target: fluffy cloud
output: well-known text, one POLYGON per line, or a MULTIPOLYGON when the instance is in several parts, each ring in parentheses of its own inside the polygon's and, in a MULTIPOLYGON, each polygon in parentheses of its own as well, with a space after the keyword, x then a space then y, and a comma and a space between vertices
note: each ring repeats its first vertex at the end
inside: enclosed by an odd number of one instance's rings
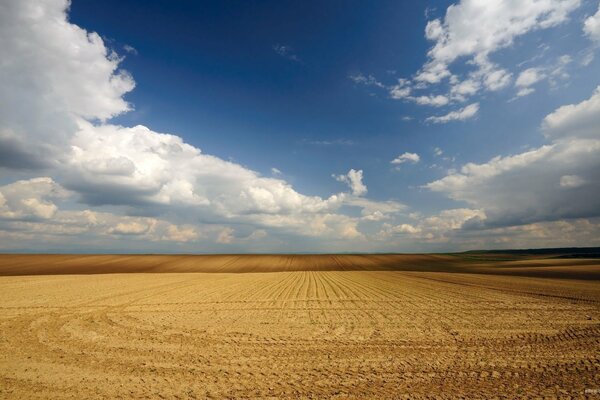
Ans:
POLYGON ((482 83, 474 79, 470 78, 463 81, 454 84, 451 88, 450 94, 452 98, 463 102, 466 98, 475 94, 480 90, 482 83))
POLYGON ((553 221, 565 218, 593 218, 600 214, 596 199, 600 194, 600 160, 597 155, 600 150, 600 87, 590 98, 579 103, 563 106, 546 116, 542 124, 543 134, 553 142, 536 149, 519 154, 505 157, 498 156, 483 164, 465 164, 460 171, 426 185, 430 190, 441 192, 456 200, 460 200, 485 211, 487 226, 515 225, 543 221, 553 221))
POLYGON ((443 211, 415 225, 406 223, 397 225, 385 224, 377 236, 380 241, 387 244, 400 245, 408 245, 414 248, 424 244, 431 248, 443 250, 449 248, 456 250, 508 248, 568 247, 573 246, 600 246, 600 219, 577 219, 541 222, 504 227, 494 227, 483 230, 470 228, 474 221, 476 223, 485 216, 481 211, 468 209, 452 209, 443 211))
POLYGON ((47 240, 53 240, 52 235, 66 236, 71 235, 89 235, 97 239, 103 237, 135 237, 139 239, 155 241, 162 240, 181 242, 186 242, 196 239, 199 235, 197 228, 187 225, 176 225, 161 219, 145 217, 132 217, 119 215, 107 212, 96 212, 88 209, 84 210, 69 210, 62 207, 76 195, 65 189, 51 178, 45 177, 18 181, 0 187, 0 231, 10 232, 14 235, 28 235, 49 236, 47 240))
POLYGON ((440 107, 448 104, 450 100, 448 97, 441 95, 430 96, 426 96, 410 97, 409 99, 413 100, 416 103, 420 105, 428 105, 438 107, 440 107))
MULTIPOLYGON (((400 79, 397 85, 387 86, 380 83, 372 76, 360 76, 360 82, 385 88, 392 99, 400 99, 422 105, 441 107, 456 102, 464 102, 481 91, 498 91, 509 86, 514 74, 490 60, 493 54, 512 45, 517 38, 534 31, 554 27, 566 21, 571 12, 580 6, 580 0, 532 0, 518 1, 506 0, 489 2, 478 0, 463 0, 448 7, 444 17, 429 21, 425 28, 425 38, 434 43, 427 53, 428 60, 411 79, 400 79), (449 89, 447 94, 418 94, 434 85, 439 85, 447 81, 449 89), (459 63, 466 65, 466 72, 461 74, 453 72, 453 64, 459 63)), ((522 73, 517 79, 518 97, 533 93, 532 85, 541 79, 558 75, 558 71, 552 74, 548 70, 545 74, 532 68, 522 73)), ((446 122, 450 120, 463 120, 476 113, 475 106, 470 105, 465 115, 454 112, 442 117, 429 117, 430 122, 446 122)), ((596 16, 587 19, 584 31, 592 38, 596 37, 596 16)))
POLYGON ((388 88, 391 99, 403 99, 409 97, 411 90, 410 85, 409 87, 410 82, 405 79, 399 79, 397 84, 392 86, 388 88))
POLYGON ((0 109, 0 167, 23 168, 41 167, 54 164, 68 156, 64 150, 76 128, 75 119, 106 120, 132 108, 123 98, 124 94, 133 89, 134 81, 126 72, 118 70, 120 58, 105 47, 101 37, 95 33, 90 33, 68 22, 65 11, 70 3, 66 0, 49 0, 44 2, 26 1, 4 1, 0 6, 0 45, 2 49, 4 62, 0 63, 0 100, 3 105, 0 109))
POLYGON ((44 177, 28 180, 22 180, 6 185, 0 187, 0 219, 21 220, 50 219, 54 216, 58 208, 54 202, 57 199, 61 199, 68 196, 68 192, 49 177, 44 177))
POLYGON ((426 37, 435 43, 428 53, 429 60, 417 75, 415 80, 431 84, 439 82, 443 79, 450 76, 449 65, 461 57, 471 57, 470 61, 483 73, 483 80, 489 80, 491 88, 506 74, 491 65, 487 57, 498 50, 511 45, 514 39, 531 31, 555 26, 565 21, 570 12, 579 6, 580 0, 531 0, 514 2, 510 1, 483 2, 479 0, 463 0, 459 3, 449 7, 443 20, 437 19, 429 22, 425 28, 426 37))
POLYGON ((402 223, 397 225, 388 224, 384 224, 377 236, 381 239, 387 239, 399 235, 412 237, 414 239, 425 240, 431 242, 444 242, 449 241, 451 237, 455 232, 464 228, 468 223, 485 219, 485 215, 483 211, 479 210, 464 208, 458 209, 450 209, 441 211, 439 214, 427 217, 423 217, 415 224, 402 223))
POLYGON ((545 136, 550 139, 579 138, 596 139, 600 139, 600 86, 598 86, 590 98, 579 103, 562 106, 544 118, 542 125, 542 131, 545 136))
MULTIPOLYGON (((98 205, 108 204, 125 205, 138 204, 188 207, 229 218, 251 214, 322 212, 334 210, 342 201, 343 195, 333 195, 328 200, 315 196, 305 196, 297 192, 284 180, 264 177, 253 171, 231 162, 209 155, 203 154, 201 150, 186 143, 178 136, 158 133, 143 126, 129 128, 111 125, 97 126, 86 122, 80 124, 80 129, 72 141, 72 157, 64 174, 65 185, 81 194, 87 203, 98 205)), ((354 172, 351 179, 358 178, 354 172)))
POLYGON ((394 159, 389 163, 397 165, 402 164, 408 162, 412 163, 416 163, 420 161, 420 157, 418 154, 414 153, 405 152, 394 159))
POLYGON ((533 86, 544 80, 548 80, 552 86, 556 86, 558 79, 568 79, 569 75, 566 70, 566 67, 572 62, 572 58, 567 55, 563 55, 558 57, 555 63, 542 67, 534 67, 523 70, 519 75, 515 82, 515 86, 518 91, 515 97, 522 97, 532 93, 536 90, 531 86, 533 86))
POLYGON ((589 17, 585 20, 583 29, 585 34, 592 40, 596 42, 600 43, 600 4, 598 10, 594 15, 589 17))
POLYGON ((363 171, 351 169, 347 174, 343 175, 332 175, 337 181, 345 183, 351 188, 352 194, 357 196, 361 196, 367 193, 367 188, 362 181, 363 177, 363 171))
POLYGON ((427 122, 438 123, 446 123, 452 121, 460 121, 472 118, 476 115, 479 110, 479 103, 473 103, 455 111, 452 111, 444 115, 440 116, 431 116, 426 119, 427 122))
MULTIPOLYGON (((145 126, 124 127, 108 123, 109 119, 133 108, 122 97, 135 87, 133 78, 119 67, 121 58, 106 47, 101 37, 68 22, 68 0, 50 0, 42 2, 25 0, 4 2, 0 7, 0 40, 5 62, 0 63, 0 100, 4 106, 0 108, 0 168, 44 168, 44 173, 53 177, 17 182, 1 187, 0 218, 5 221, 0 230, 30 234, 46 232, 85 232, 105 237, 124 237, 153 240, 191 241, 208 233, 217 242, 235 241, 232 229, 243 239, 249 230, 260 232, 269 229, 311 237, 362 238, 357 225, 364 216, 376 212, 375 202, 361 203, 354 199, 367 193, 360 171, 352 170, 341 179, 350 186, 352 193, 338 193, 325 198, 301 194, 282 178, 263 176, 256 171, 205 153, 175 135, 156 132, 145 126), (346 216, 339 211, 343 205, 362 209, 360 217, 346 216), (58 204, 62 195, 69 196, 69 202, 58 204), (81 205, 95 209, 76 210, 81 205)), ((276 53, 293 60, 297 58, 288 46, 275 46, 276 53)))
POLYGON ((528 68, 520 73, 514 85, 520 90, 517 94, 518 97, 524 96, 533 92, 535 90, 530 87, 546 77, 543 71, 539 68, 528 68))

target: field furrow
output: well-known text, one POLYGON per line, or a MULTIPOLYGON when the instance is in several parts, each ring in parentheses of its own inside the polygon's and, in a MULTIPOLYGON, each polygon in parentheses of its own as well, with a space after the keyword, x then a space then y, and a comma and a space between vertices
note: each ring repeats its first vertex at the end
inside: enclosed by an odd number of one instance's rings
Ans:
MULTIPOLYGON (((31 276, 0 277, 0 398, 137 398, 271 397, 412 398, 449 397, 486 398, 491 396, 524 397, 584 397, 586 389, 595 389, 600 383, 600 284, 595 281, 563 280, 455 273, 402 271, 341 271, 348 266, 336 258, 333 269, 262 273, 183 273, 31 276)), ((295 260, 287 259, 282 266, 288 270, 295 260)), ((232 256, 227 262, 230 267, 241 259, 232 256)))

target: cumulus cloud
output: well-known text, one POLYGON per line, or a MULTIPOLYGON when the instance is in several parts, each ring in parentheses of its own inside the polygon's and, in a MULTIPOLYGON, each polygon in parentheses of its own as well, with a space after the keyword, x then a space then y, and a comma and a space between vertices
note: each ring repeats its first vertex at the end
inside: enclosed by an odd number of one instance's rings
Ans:
POLYGON ((600 210, 596 200, 600 194, 600 160, 597 155, 600 150, 600 87, 589 98, 579 103, 562 106, 544 118, 541 129, 551 143, 523 153, 509 156, 498 156, 483 164, 468 163, 458 171, 425 186, 431 190, 444 193, 456 200, 461 200, 484 211, 487 217, 486 224, 499 226, 524 224, 545 221, 554 221, 565 218, 593 218, 600 215, 600 210))
POLYGON ((56 200, 64 198, 68 196, 68 192, 49 177, 43 177, 27 180, 22 180, 9 184, 0 187, 0 219, 21 220, 48 219, 54 216, 58 208, 55 203, 56 200))
POLYGON ((571 138, 579 138, 598 139, 600 135, 600 86, 598 86, 590 98, 579 103, 561 106, 556 110, 545 117, 542 123, 542 131, 545 137, 550 139, 571 138))
POLYGON ((461 2, 448 7, 444 20, 436 19, 428 22, 425 30, 426 38, 436 43, 428 52, 428 61, 417 75, 415 80, 431 84, 436 83, 451 75, 448 66, 461 57, 469 57, 472 64, 482 73, 484 81, 489 79, 491 88, 506 74, 489 63, 489 55, 512 44, 514 39, 531 31, 555 26, 565 21, 570 13, 579 6, 580 0, 549 0, 543 1, 535 0, 519 1, 517 5, 509 1, 485 2, 485 4, 477 0, 462 0, 461 2))
POLYGON ((96 239, 103 237, 135 237, 140 240, 147 240, 154 241, 163 240, 181 242, 186 242, 197 238, 199 234, 196 228, 186 224, 180 225, 173 224, 165 220, 148 217, 133 217, 120 215, 107 212, 97 212, 89 209, 81 210, 73 210, 65 209, 64 205, 73 199, 75 193, 67 190, 51 178, 46 177, 18 181, 0 187, 0 232, 4 231, 14 236, 27 235, 49 236, 44 240, 57 240, 51 235, 68 236, 74 236, 89 235, 96 239))
MULTIPOLYGON (((157 132, 143 125, 128 127, 111 124, 110 118, 133 109, 123 96, 135 87, 134 79, 119 67, 122 58, 107 47, 99 35, 68 22, 68 0, 50 0, 43 2, 24 0, 4 2, 0 6, 0 45, 6 62, 0 63, 0 100, 4 106, 0 108, 0 167, 16 169, 44 168, 44 173, 52 177, 23 183, 16 182, 2 188, 0 217, 8 222, 0 228, 40 234, 45 223, 49 232, 58 232, 62 229, 77 232, 86 231, 110 237, 125 236, 151 240, 190 241, 208 233, 218 241, 225 226, 237 230, 237 224, 257 230, 275 229, 297 235, 362 238, 357 226, 362 217, 343 215, 339 210, 355 197, 365 195, 367 190, 362 181, 362 171, 351 170, 343 180, 350 186, 352 193, 338 193, 325 197, 305 195, 297 191, 273 169, 273 177, 266 177, 246 167, 205 153, 176 135, 157 132), (56 197, 69 192, 70 202, 58 207, 56 197), (96 207, 110 208, 112 213, 96 212, 96 207), (95 208, 82 211, 74 210, 80 205, 95 208)), ((278 54, 293 60, 298 60, 289 46, 274 46, 278 54)))
POLYGON ((449 209, 429 217, 417 224, 384 224, 377 237, 382 243, 399 245, 406 244, 415 247, 425 244, 430 248, 443 250, 450 248, 454 250, 483 249, 558 247, 583 246, 598 246, 600 242, 600 218, 563 220, 532 223, 510 226, 489 227, 485 229, 473 229, 471 225, 477 225, 485 216, 481 211, 470 209, 449 209))
POLYGON ((472 118, 476 115, 479 110, 479 103, 473 103, 455 111, 452 111, 444 115, 440 116, 431 116, 426 119, 427 122, 438 123, 446 123, 452 121, 459 121, 466 120, 472 118))
POLYGON ((594 15, 589 17, 585 20, 583 29, 586 36, 587 36, 593 41, 600 43, 600 4, 598 10, 594 15))
MULTIPOLYGON (((411 101, 420 105, 439 107, 458 102, 464 102, 482 91, 498 91, 509 86, 513 80, 513 72, 491 60, 494 54, 514 44, 515 40, 531 32, 555 27, 567 21, 571 13, 580 6, 580 0, 527 0, 515 2, 507 0, 488 2, 477 0, 463 0, 449 6, 443 17, 428 21, 425 30, 425 38, 434 43, 427 53, 427 60, 411 79, 400 78, 397 84, 388 86, 383 84, 371 75, 356 75, 351 78, 357 82, 380 87, 386 89, 392 99, 411 101), (442 94, 421 93, 446 82, 448 86, 448 93, 442 94), (458 63, 466 67, 466 71, 461 73, 453 71, 458 63)), ((518 97, 532 93, 535 90, 531 87, 536 81, 558 74, 551 74, 548 70, 542 77, 540 69, 536 78, 533 70, 525 71, 517 79, 518 97)), ((597 16, 589 17, 585 24, 584 31, 591 38, 596 38, 596 20, 597 16)), ((465 118, 454 118, 458 115, 452 112, 448 118, 431 117, 431 122, 446 122, 451 119, 460 120, 465 118)))
POLYGON ((0 157, 0 166, 17 167, 46 166, 68 156, 64 150, 76 128, 75 119, 105 120, 131 109, 130 105, 123 99, 123 95, 134 88, 134 81, 126 72, 118 69, 120 57, 106 48, 99 34, 88 32, 67 21, 66 12, 69 2, 65 0, 50 0, 44 2, 22 1, 7 1, 0 4, 0 44, 5 62, 0 63, 0 100, 3 105, 0 109, 0 149, 9 149, 17 151, 9 158, 0 157))
POLYGON ((419 155, 415 153, 405 152, 394 159, 389 163, 397 165, 402 164, 408 162, 412 163, 416 163, 420 161, 420 157, 419 155))
POLYGON ((347 174, 337 175, 332 175, 337 181, 342 182, 347 184, 351 190, 353 195, 361 196, 367 193, 367 188, 362 181, 363 177, 363 171, 351 169, 347 174))
POLYGON ((467 224, 480 221, 485 218, 485 213, 480 210, 465 208, 443 210, 435 215, 420 218, 416 224, 401 223, 396 225, 385 223, 378 234, 379 239, 388 239, 395 236, 409 236, 415 239, 424 240, 432 242, 442 242, 449 241, 454 233, 464 228, 467 224))

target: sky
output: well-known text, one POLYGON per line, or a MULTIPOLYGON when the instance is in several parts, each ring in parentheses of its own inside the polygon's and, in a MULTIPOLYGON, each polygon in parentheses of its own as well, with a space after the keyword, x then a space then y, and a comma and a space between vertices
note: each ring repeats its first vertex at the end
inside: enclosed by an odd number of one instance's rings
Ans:
POLYGON ((305 252, 448 252, 475 249, 600 246, 600 3, 596 0, 477 0, 409 2, 387 1, 178 1, 7 0, 0 8, 0 252, 226 253, 305 252))

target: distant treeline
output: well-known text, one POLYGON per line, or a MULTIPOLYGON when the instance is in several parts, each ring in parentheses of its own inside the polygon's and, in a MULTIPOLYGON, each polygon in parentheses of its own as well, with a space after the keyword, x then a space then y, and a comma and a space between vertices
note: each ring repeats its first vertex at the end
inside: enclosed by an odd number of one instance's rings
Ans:
POLYGON ((465 254, 503 254, 526 255, 545 255, 552 256, 556 258, 600 258, 600 247, 573 247, 571 248, 552 248, 530 249, 485 250, 475 250, 464 252, 465 254))

